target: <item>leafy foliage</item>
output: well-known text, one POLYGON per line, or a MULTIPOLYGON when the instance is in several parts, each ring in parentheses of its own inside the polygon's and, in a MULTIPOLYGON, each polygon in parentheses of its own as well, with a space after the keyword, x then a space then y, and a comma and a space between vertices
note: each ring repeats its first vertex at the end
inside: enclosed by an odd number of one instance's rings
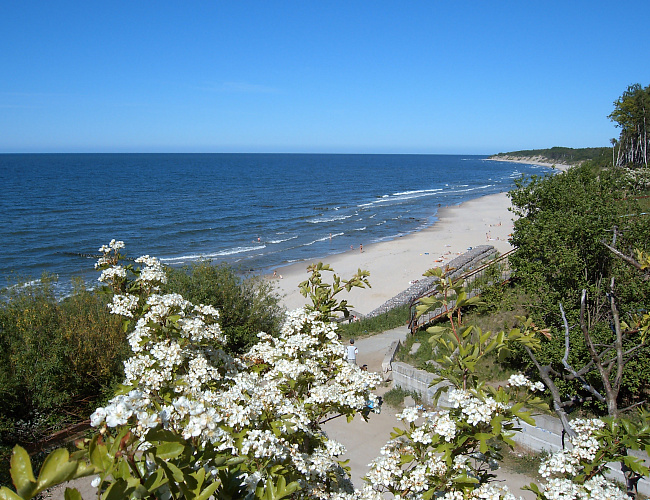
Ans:
POLYGON ((55 299, 48 279, 43 279, 40 283, 14 287, 6 291, 7 295, 0 305, 0 399, 4 402, 0 411, 0 430, 3 442, 31 441, 63 419, 64 409, 68 419, 82 420, 90 414, 95 402, 104 394, 113 389, 117 378, 121 378, 123 361, 128 353, 120 321, 107 311, 105 298, 83 290, 61 301, 55 299))
MULTIPOLYGON (((529 319, 524 321, 523 328, 495 334, 476 332, 462 324, 460 308, 471 303, 463 286, 451 284, 440 273, 440 286, 451 327, 430 332, 441 353, 440 362, 452 385, 448 392, 449 407, 433 412, 410 407, 397 416, 406 425, 395 429, 381 456, 371 463, 364 490, 352 491, 344 464, 333 458, 344 450, 321 432, 319 421, 331 412, 339 412, 351 419, 358 412, 367 417, 367 408, 378 400, 368 391, 379 378, 345 362, 334 324, 319 320, 332 314, 327 307, 316 307, 307 316, 301 309, 291 314, 277 339, 266 334, 243 358, 230 357, 220 346, 221 332, 216 321, 220 314, 211 306, 192 304, 177 294, 158 295, 156 288, 166 280, 157 260, 147 256, 136 260, 147 267, 126 270, 111 258, 104 259, 102 279, 117 291, 137 291, 140 295, 114 294, 111 309, 137 321, 127 337, 136 354, 125 363, 125 387, 103 408, 98 408, 90 419, 101 431, 71 456, 64 449, 50 453, 36 479, 28 456, 20 446, 14 449, 11 470, 15 490, 0 488, 0 499, 29 499, 48 486, 89 474, 98 474, 99 498, 264 498, 328 498, 378 500, 385 491, 402 498, 510 499, 510 493, 493 482, 503 448, 513 446, 512 436, 519 420, 534 424, 528 408, 544 407, 540 398, 528 392, 544 388, 520 375, 511 376, 506 386, 488 387, 475 375, 475 363, 490 352, 501 352, 517 341, 534 349, 537 330, 529 319), (452 287, 456 303, 445 302, 452 287)), ((596 498, 624 499, 623 493, 602 477, 605 453, 597 455, 598 449, 619 453, 620 443, 650 443, 647 423, 643 422, 636 432, 611 421, 612 432, 583 436, 585 463, 570 463, 581 470, 566 484, 530 485, 542 500, 558 497, 576 487, 592 488, 594 479, 606 494, 596 498)), ((331 300, 337 287, 327 286, 316 272, 304 286, 306 290, 320 290, 319 301, 345 313, 346 308, 331 300)), ((568 471, 566 465, 548 462, 542 466, 552 473, 568 471)), ((112 241, 105 253, 117 252, 124 244, 112 241)), ((642 464, 629 459, 629 467, 647 474, 642 464)), ((66 490, 66 499, 80 499, 78 491, 66 490)), ((600 429, 607 424, 596 422, 587 429, 600 429)))
POLYGON ((368 279, 369 274, 367 271, 359 269, 355 275, 348 280, 342 280, 340 276, 336 275, 331 267, 327 264, 319 263, 310 265, 307 270, 311 275, 309 279, 302 282, 299 286, 302 295, 308 299, 306 310, 319 313, 319 318, 325 321, 329 321, 337 318, 339 314, 345 318, 349 318, 349 309, 354 306, 348 304, 345 299, 340 301, 335 297, 344 290, 349 292, 352 288, 357 287, 361 288, 370 287, 368 279), (333 282, 332 285, 323 279, 323 271, 332 272, 333 282))
POLYGON ((621 128, 620 136, 618 140, 618 152, 616 164, 621 166, 636 167, 643 165, 648 168, 648 148, 650 141, 648 134, 648 128, 650 124, 650 85, 644 88, 639 83, 628 86, 626 90, 614 103, 614 110, 608 117, 615 122, 617 127, 621 128))
MULTIPOLYGON (((631 321, 633 315, 646 308, 650 283, 611 253, 603 243, 612 241, 616 229, 616 246, 629 255, 638 244, 645 248, 650 227, 650 217, 627 216, 638 213, 634 200, 626 199, 627 185, 619 171, 603 171, 586 164, 558 175, 519 181, 516 189, 510 192, 514 213, 520 218, 515 221, 512 242, 518 249, 510 260, 516 271, 517 282, 531 299, 531 313, 536 322, 551 329, 552 338, 544 342, 536 355, 542 365, 555 366, 560 373, 564 347, 564 327, 558 304, 563 304, 570 325, 578 325, 582 289, 586 290, 590 300, 588 306, 588 327, 597 342, 608 344, 612 337, 611 319, 606 295, 612 278, 616 281, 617 305, 623 318, 631 321)), ((639 388, 650 375, 647 365, 648 353, 642 350, 637 359, 646 366, 637 371, 625 370, 624 384, 620 394, 621 402, 632 404, 639 401, 639 388)), ((569 336, 572 347, 569 362, 573 366, 584 366, 590 360, 580 328, 572 327, 569 336)), ((533 368, 524 352, 518 349, 512 359, 514 366, 524 370, 533 368)), ((563 394, 575 394, 580 391, 580 383, 575 382, 559 382, 558 387, 563 394)), ((633 334, 626 340, 628 349, 638 341, 633 334)), ((590 408, 596 412, 604 409, 595 404, 590 408)), ((598 383, 594 379, 587 382, 598 383)))
POLYGON ((611 155, 611 149, 606 147, 592 148, 578 148, 556 147, 545 149, 525 150, 503 153, 497 153, 497 157, 503 156, 518 157, 542 157, 551 161, 557 161, 563 163, 575 164, 589 160, 595 160, 603 158, 609 158, 611 155))
POLYGON ((227 339, 227 349, 234 353, 243 353, 258 341, 258 334, 261 330, 275 337, 279 332, 283 311, 280 305, 280 299, 271 282, 258 276, 240 276, 233 267, 223 264, 215 265, 208 261, 203 261, 181 269, 167 269, 168 281, 162 290, 167 293, 179 293, 193 303, 210 305, 220 310, 220 325, 227 339))

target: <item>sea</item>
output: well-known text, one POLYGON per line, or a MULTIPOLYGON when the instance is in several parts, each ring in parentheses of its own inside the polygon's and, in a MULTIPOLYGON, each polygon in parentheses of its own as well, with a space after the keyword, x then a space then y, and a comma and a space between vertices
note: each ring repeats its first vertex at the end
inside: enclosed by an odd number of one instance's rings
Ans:
POLYGON ((486 156, 464 155, 318 154, 0 154, 0 287, 10 287, 39 280, 45 273, 55 279, 57 294, 66 295, 77 278, 92 287, 99 274, 93 269, 99 247, 114 238, 125 242, 127 256, 153 255, 169 266, 185 266, 201 260, 231 264, 242 272, 265 273, 284 265, 310 259, 327 260, 327 256, 415 232, 436 223, 439 208, 511 189, 518 177, 549 174, 550 169, 540 166, 491 161, 486 156))

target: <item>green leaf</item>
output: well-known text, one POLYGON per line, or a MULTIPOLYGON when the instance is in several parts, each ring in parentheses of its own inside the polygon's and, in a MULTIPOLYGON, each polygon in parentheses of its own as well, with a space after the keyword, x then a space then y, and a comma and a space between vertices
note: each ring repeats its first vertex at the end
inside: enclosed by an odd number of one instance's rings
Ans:
POLYGON ((89 445, 89 457, 91 464, 100 470, 104 471, 108 469, 112 464, 112 458, 108 455, 108 451, 106 446, 98 442, 99 435, 96 435, 91 441, 89 445))
POLYGON ((221 485, 221 481, 217 480, 215 480, 215 482, 210 483, 200 494, 197 498, 197 500, 208 500, 221 485))
POLYGON ((17 494, 6 487, 2 487, 1 489, 0 487, 0 500, 24 500, 24 497, 22 497, 18 495, 17 494))
POLYGON ((130 497, 127 493, 128 486, 127 482, 122 479, 118 479, 111 482, 111 483, 105 492, 101 496, 101 500, 123 500, 130 497))
POLYGON ((162 468, 157 468, 154 474, 149 476, 144 484, 144 486, 148 491, 153 492, 157 489, 164 484, 168 483, 168 478, 166 477, 162 468))
POLYGON ((33 474, 30 458, 26 450, 17 444, 13 449, 10 464, 10 470, 12 481, 16 488, 18 495, 22 497, 30 498, 35 494, 36 484, 36 480, 33 474))
POLYGON ((487 433, 477 433, 473 435, 475 439, 479 440, 480 444, 480 449, 481 453, 485 453, 488 451, 487 440, 491 439, 494 435, 487 433))
POLYGON ((177 457, 183 452, 185 448, 182 443, 174 442, 165 442, 155 447, 154 453, 158 457, 164 460, 169 460, 177 457))
POLYGON ((79 491, 76 489, 66 488, 64 494, 64 500, 83 500, 81 495, 79 491))
POLYGON ((186 480, 183 473, 182 470, 172 463, 167 462, 157 459, 156 458, 156 463, 165 470, 168 477, 172 477, 176 483, 182 483, 186 480))
POLYGON ((77 462, 69 462, 69 454, 67 450, 63 448, 59 448, 48 455, 45 460, 41 468, 38 479, 38 490, 41 491, 52 486, 56 485, 73 478, 77 468, 77 462))
POLYGON ((502 415, 499 415, 494 418, 493 418, 491 422, 494 435, 498 435, 501 433, 502 429, 502 422, 504 418, 502 415))
POLYGON ((436 491, 436 489, 434 488, 432 488, 430 489, 422 495, 422 499, 425 500, 430 500, 435 495, 436 491))

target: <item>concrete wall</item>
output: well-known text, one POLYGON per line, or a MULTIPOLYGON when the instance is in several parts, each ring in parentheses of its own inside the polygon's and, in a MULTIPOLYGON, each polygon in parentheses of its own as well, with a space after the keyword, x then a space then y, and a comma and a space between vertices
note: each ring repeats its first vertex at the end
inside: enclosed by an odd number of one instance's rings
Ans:
MULTIPOLYGON (((562 449, 562 425, 558 419, 549 415, 535 415, 536 426, 532 426, 524 422, 520 422, 521 432, 516 433, 513 440, 523 447, 533 451, 543 451, 554 452, 562 449)), ((413 367, 405 363, 399 362, 391 362, 393 384, 409 391, 415 391, 421 395, 423 403, 429 406, 433 406, 433 397, 439 386, 430 386, 434 378, 433 374, 413 367)), ((611 472, 608 477, 624 484, 624 478, 620 468, 620 464, 609 464, 611 472)), ((650 482, 647 477, 638 482, 638 492, 650 497, 650 482)), ((440 398, 438 404, 442 407, 449 406, 445 393, 440 398)), ((648 466, 648 457, 639 453, 633 453, 634 455, 645 459, 648 466)))

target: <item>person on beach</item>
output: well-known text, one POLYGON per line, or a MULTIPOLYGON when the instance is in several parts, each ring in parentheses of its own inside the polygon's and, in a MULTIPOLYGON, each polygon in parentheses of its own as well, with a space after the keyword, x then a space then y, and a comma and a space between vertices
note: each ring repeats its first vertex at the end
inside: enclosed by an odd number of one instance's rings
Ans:
POLYGON ((360 244, 360 253, 363 253, 363 244, 360 244))
POLYGON ((356 365, 356 357, 358 353, 358 349, 354 344, 354 339, 350 339, 350 344, 347 348, 347 361, 351 364, 352 364, 356 365))

